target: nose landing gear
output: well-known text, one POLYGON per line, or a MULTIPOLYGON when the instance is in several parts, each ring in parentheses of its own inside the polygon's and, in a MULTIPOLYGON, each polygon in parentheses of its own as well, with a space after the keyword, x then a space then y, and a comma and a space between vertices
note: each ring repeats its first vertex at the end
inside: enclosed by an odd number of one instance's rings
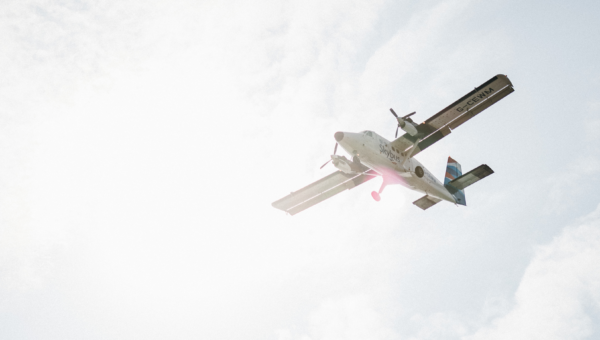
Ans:
POLYGON ((387 184, 384 179, 378 192, 374 191, 372 191, 371 195, 375 201, 379 202, 381 199, 380 194, 386 186, 387 184))
POLYGON ((371 194, 373 198, 373 199, 378 202, 379 202, 381 198, 378 192, 374 191, 373 190, 371 194))

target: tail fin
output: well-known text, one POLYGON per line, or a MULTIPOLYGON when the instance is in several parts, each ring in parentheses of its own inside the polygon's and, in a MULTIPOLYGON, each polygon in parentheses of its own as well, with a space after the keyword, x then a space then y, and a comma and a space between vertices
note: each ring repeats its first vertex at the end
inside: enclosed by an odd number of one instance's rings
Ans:
POLYGON ((446 185, 453 180, 461 176, 462 172, 461 165, 456 161, 450 157, 448 157, 447 169, 446 170, 444 185, 446 185))
MULTIPOLYGON (((444 182, 445 186, 449 185, 450 182, 462 175, 461 165, 456 161, 450 157, 448 157, 448 161, 446 171, 444 182)), ((457 190, 453 188, 455 190, 451 190, 452 194, 456 198, 457 204, 466 205, 466 200, 464 190, 457 190)))

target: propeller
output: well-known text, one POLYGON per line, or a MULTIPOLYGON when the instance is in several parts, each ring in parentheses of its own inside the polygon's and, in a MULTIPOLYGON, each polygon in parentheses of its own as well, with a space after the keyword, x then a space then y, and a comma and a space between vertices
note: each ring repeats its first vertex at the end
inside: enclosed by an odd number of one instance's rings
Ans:
MULTIPOLYGON (((333 155, 337 155, 336 154, 338 143, 336 143, 334 148, 334 152, 333 155)), ((333 157, 324 164, 319 168, 321 169, 330 162, 333 158, 333 157)))
POLYGON ((401 122, 404 121, 413 122, 410 116, 416 114, 416 111, 408 114, 402 117, 399 117, 391 107, 390 109, 391 113, 394 115, 398 122, 398 124, 395 135, 395 138, 397 138, 398 131, 401 126, 401 122))

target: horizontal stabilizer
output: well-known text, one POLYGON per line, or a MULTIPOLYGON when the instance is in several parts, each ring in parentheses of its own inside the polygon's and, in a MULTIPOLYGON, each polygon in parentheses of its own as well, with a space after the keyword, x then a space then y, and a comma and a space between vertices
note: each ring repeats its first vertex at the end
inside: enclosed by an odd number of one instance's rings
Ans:
POLYGON ((487 165, 484 164, 480 166, 457 178, 449 182, 446 186, 448 190, 452 193, 461 190, 494 173, 494 171, 487 165))
POLYGON ((327 199, 343 191, 351 189, 379 175, 375 171, 370 170, 362 174, 347 174, 341 171, 337 171, 297 191, 292 193, 281 199, 272 203, 272 206, 288 213, 294 215, 327 199))
POLYGON ((413 204, 414 204, 423 210, 425 210, 436 204, 442 200, 440 199, 426 195, 421 198, 413 202, 413 204))

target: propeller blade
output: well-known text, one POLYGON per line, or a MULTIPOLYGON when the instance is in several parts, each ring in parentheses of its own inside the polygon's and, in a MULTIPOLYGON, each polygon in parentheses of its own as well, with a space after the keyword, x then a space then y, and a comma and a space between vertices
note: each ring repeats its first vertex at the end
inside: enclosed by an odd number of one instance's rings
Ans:
POLYGON ((331 161, 331 159, 329 160, 324 164, 319 168, 321 169, 331 161))
POLYGON ((334 149, 334 151, 333 155, 336 155, 337 147, 338 147, 338 143, 336 143, 334 149))
POLYGON ((399 127, 398 125, 397 128, 395 135, 395 138, 397 138, 399 127))
POLYGON ((415 112, 417 111, 410 113, 403 117, 401 118, 405 119, 417 113, 415 112))
POLYGON ((398 118, 398 116, 392 108, 390 108, 391 113, 397 118, 398 118))

